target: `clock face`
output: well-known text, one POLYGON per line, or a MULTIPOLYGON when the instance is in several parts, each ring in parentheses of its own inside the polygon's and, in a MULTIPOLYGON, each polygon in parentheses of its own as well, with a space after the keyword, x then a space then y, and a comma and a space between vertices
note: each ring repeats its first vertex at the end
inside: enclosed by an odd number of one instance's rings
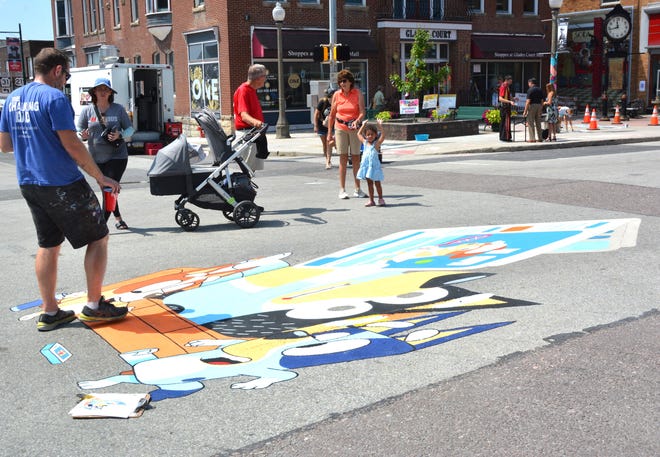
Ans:
POLYGON ((624 38, 629 34, 630 30, 630 22, 624 17, 619 15, 610 17, 606 25, 606 32, 609 38, 616 40, 620 40, 624 38))

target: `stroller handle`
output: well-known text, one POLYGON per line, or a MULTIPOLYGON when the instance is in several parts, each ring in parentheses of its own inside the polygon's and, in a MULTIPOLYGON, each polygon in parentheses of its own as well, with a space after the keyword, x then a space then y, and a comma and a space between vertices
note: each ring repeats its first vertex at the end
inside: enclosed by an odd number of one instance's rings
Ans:
POLYGON ((269 126, 270 125, 266 123, 262 123, 260 127, 254 127, 247 132, 239 141, 244 142, 252 141, 254 139, 265 133, 269 126))
POLYGON ((266 132, 269 127, 269 124, 264 122, 265 123, 262 123, 261 127, 255 128, 256 132, 255 133, 261 134, 265 132, 266 132))

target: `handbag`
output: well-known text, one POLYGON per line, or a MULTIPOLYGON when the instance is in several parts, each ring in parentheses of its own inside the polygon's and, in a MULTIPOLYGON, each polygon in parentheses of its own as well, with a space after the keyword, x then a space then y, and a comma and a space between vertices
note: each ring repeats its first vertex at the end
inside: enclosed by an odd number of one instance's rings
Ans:
POLYGON ((330 108, 329 106, 323 111, 323 115, 324 117, 322 123, 322 124, 324 127, 328 127, 329 121, 330 108))
POLYGON ((101 134, 102 139, 108 143, 118 148, 125 142, 121 136, 115 140, 109 140, 109 134, 115 131, 111 129, 105 125, 106 124, 102 121, 102 117, 96 104, 93 104, 94 108, 97 118, 97 119, 103 130, 101 134))

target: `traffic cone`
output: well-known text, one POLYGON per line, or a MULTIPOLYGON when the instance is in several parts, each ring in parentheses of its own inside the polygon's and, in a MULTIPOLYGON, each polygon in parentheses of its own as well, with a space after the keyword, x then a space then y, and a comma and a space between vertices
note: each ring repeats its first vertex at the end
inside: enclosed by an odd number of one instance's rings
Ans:
POLYGON ((615 112, 614 117, 611 123, 612 124, 622 124, 620 116, 620 112, 618 104, 615 108, 615 112))
POLYGON ((591 122, 591 118, 589 112, 589 105, 587 104, 585 108, 585 111, 582 123, 584 124, 588 124, 591 122))
POLYGON ((659 126, 658 117, 657 105, 654 105, 654 107, 650 121, 651 122, 647 125, 654 126, 659 126))
POLYGON ((597 121, 597 117, 595 108, 594 108, 591 115, 589 126, 587 130, 599 130, 599 129, 597 121))

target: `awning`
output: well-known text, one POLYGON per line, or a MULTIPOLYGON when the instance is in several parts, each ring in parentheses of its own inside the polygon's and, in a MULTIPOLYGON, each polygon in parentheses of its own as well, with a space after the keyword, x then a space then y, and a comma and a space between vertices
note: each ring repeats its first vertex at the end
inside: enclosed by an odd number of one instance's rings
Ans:
POLYGON ((648 44, 648 47, 656 47, 660 46, 660 14, 653 14, 649 16, 648 44))
POLYGON ((515 37, 493 36, 472 36, 471 49, 471 58, 476 59, 508 59, 533 58, 537 59, 550 52, 549 45, 543 37, 515 37))
MULTIPOLYGON (((282 30, 282 46, 284 59, 312 59, 314 46, 329 43, 329 32, 320 30, 282 30)), ((367 32, 351 31, 337 31, 337 42, 349 46, 352 58, 363 58, 378 56, 376 44, 367 32)), ((252 36, 253 58, 277 58, 277 29, 255 29, 252 36)))

